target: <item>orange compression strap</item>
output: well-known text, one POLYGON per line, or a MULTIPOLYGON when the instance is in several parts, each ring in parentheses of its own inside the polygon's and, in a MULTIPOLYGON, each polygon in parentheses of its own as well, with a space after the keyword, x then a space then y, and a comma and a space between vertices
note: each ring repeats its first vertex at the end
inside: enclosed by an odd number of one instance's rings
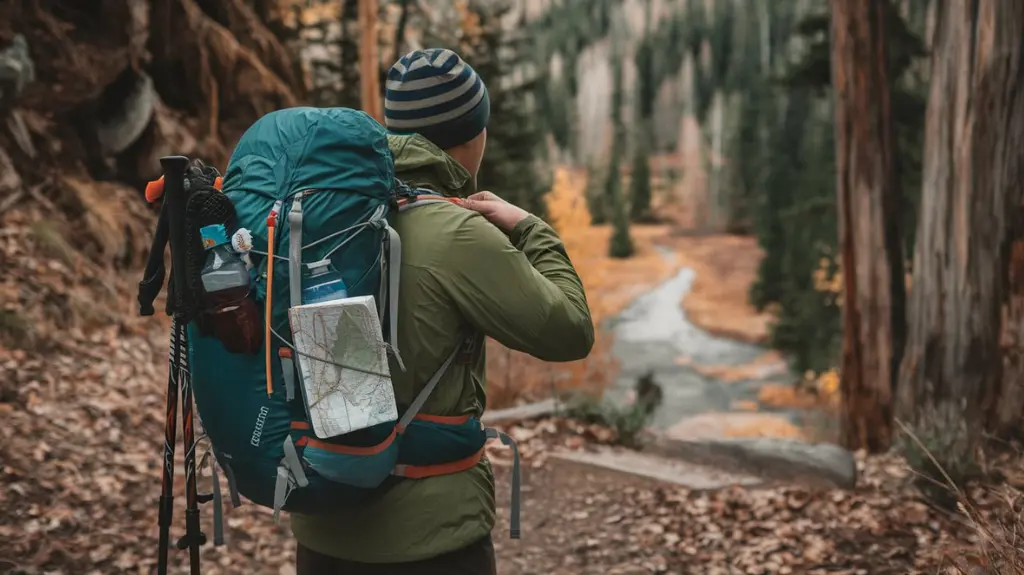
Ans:
POLYGON ((395 466, 394 475, 412 479, 417 479, 442 475, 452 474, 470 469, 476 465, 481 459, 484 453, 484 448, 481 448, 478 452, 466 458, 449 463, 421 466, 406 465, 400 464, 395 466))

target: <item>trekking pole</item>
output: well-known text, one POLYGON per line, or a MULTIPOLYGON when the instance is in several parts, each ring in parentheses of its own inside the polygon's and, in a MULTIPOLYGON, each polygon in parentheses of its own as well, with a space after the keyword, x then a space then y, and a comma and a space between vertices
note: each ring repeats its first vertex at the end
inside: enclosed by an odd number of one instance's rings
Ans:
POLYGON ((177 410, 178 394, 178 376, 179 372, 177 360, 179 347, 178 342, 178 321, 172 316, 169 352, 169 367, 166 408, 164 458, 158 523, 159 527, 159 541, 157 575, 166 575, 168 566, 168 552, 170 544, 170 526, 173 515, 173 492, 174 456, 176 441, 177 410))
MULTIPOLYGON (((195 473, 195 447, 191 379, 188 364, 187 326, 190 312, 185 298, 188 291, 186 271, 188 264, 185 231, 185 209, 187 197, 185 186, 185 174, 189 164, 188 158, 181 156, 169 156, 160 159, 164 174, 164 195, 168 211, 169 240, 171 252, 174 307, 173 311, 171 342, 172 354, 171 367, 175 372, 175 397, 180 389, 185 457, 186 497, 186 533, 177 543, 177 549, 189 549, 190 559, 190 572, 194 575, 200 575, 200 547, 205 541, 205 535, 200 531, 197 487, 195 473)), ((162 540, 161 552, 166 554, 166 548, 162 540)), ((175 408, 168 406, 169 413, 175 408)), ((173 438, 174 431, 167 436, 173 438)), ((173 445, 169 449, 173 456, 173 445)), ((171 515, 168 511, 168 524, 171 515)), ((169 403, 171 398, 169 386, 169 403)))
MULTIPOLYGON (((180 345, 178 313, 182 291, 172 284, 168 292, 167 312, 171 317, 168 376, 166 399, 165 435, 161 491, 158 516, 159 538, 157 575, 166 575, 168 568, 168 555, 170 544, 170 527, 173 516, 173 499, 174 457, 176 442, 178 391, 180 367, 178 363, 180 345)), ((165 178, 175 183, 168 187, 178 186, 173 194, 164 194, 158 225, 149 256, 145 275, 139 286, 140 314, 145 316, 154 314, 152 302, 162 286, 164 275, 163 258, 173 224, 175 229, 180 229, 183 217, 183 206, 181 206, 184 168, 177 158, 161 158, 161 164, 166 174, 178 173, 182 176, 165 178)), ((172 250, 172 282, 179 283, 183 277, 182 268, 175 266, 174 254, 172 250)))
POLYGON ((186 534, 178 541, 177 548, 182 549, 189 549, 190 559, 190 571, 192 575, 200 575, 200 546, 206 543, 206 535, 200 530, 199 501, 196 479, 196 466, 195 455, 196 445, 194 437, 193 404, 191 378, 188 368, 188 348, 186 327, 178 322, 179 382, 181 388, 186 484, 186 534))

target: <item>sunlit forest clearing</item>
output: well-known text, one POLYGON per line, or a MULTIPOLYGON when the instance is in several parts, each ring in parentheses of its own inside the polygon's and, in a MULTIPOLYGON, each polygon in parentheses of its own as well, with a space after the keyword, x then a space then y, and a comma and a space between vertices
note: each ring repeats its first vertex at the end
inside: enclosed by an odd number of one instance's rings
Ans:
MULTIPOLYGON (((498 574, 681 573, 1024 574, 1021 534, 1024 274, 1024 1, 984 0, 106 0, 93 6, 70 0, 0 0, 0 456, 0 574, 157 573, 157 522, 167 415, 169 321, 161 294, 155 317, 139 317, 138 287, 157 223, 158 206, 142 199, 144 186, 161 175, 160 157, 182 154, 224 171, 240 135, 266 113, 296 106, 359 108, 381 122, 387 72, 396 59, 413 50, 441 46, 458 52, 486 83, 492 111, 478 185, 542 218, 557 231, 585 289, 596 332, 594 350, 580 362, 547 363, 487 340, 485 421, 517 440, 523 473, 523 539, 508 540, 511 450, 492 440, 485 452, 495 472, 498 574)), ((244 498, 242 506, 223 505, 226 546, 202 545, 202 569, 212 574, 295 574, 296 545, 287 512, 275 523, 272 511, 244 498)), ((172 543, 185 532, 186 477, 191 468, 180 445, 174 455, 172 543)), ((200 492, 229 484, 214 455, 196 470, 200 492)), ((189 573, 188 552, 171 548, 168 573, 189 573)), ((212 534, 213 505, 200 505, 202 530, 212 534)), ((197 459, 212 447, 202 438, 197 459)))

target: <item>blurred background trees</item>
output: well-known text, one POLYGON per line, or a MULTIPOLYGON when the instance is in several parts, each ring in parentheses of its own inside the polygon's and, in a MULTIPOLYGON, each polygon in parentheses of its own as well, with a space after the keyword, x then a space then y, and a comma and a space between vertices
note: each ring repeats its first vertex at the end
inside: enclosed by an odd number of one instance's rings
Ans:
POLYGON ((361 59, 378 69, 380 93, 390 63, 412 48, 443 46, 458 50, 486 79, 494 109, 480 184, 543 216, 555 165, 587 171, 586 203, 592 224, 613 227, 607 251, 616 258, 631 257, 634 228, 662 219, 690 234, 725 233, 754 235, 764 252, 750 302, 774 316, 769 344, 785 354, 795 375, 807 380, 840 368, 849 445, 883 449, 892 434, 892 413, 912 423, 930 411, 968 412, 976 425, 1004 435, 1020 431, 1024 370, 1018 336, 1024 315, 1021 230, 1022 81, 1020 36, 1024 35, 1024 3, 993 0, 875 0, 853 5, 822 0, 378 0, 376 38, 362 38, 358 0, 107 0, 91 8, 70 0, 0 1, 0 49, 24 32, 36 74, 0 133, 6 177, 39 185, 55 166, 79 166, 91 179, 137 186, 156 176, 157 157, 175 151, 223 165, 236 138, 261 114, 291 105, 360 106, 361 59))

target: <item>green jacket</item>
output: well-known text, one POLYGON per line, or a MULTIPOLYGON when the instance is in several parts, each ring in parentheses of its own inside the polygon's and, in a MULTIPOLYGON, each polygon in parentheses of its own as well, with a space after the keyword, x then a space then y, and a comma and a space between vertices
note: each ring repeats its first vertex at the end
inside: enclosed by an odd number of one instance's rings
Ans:
MULTIPOLYGON (((398 345, 408 371, 391 370, 398 403, 407 405, 460 340, 459 333, 470 328, 507 346, 551 362, 584 359, 594 343, 594 330, 582 284, 553 228, 531 215, 507 236, 477 213, 446 202, 423 205, 395 216, 392 223, 402 239, 398 345)), ((394 563, 425 559, 464 547, 490 534, 495 521, 494 478, 486 458, 474 468, 461 473, 401 482, 370 504, 329 516, 291 516, 292 530, 300 544, 326 555, 363 563, 394 563)), ((463 196, 473 191, 469 171, 421 136, 388 136, 399 178, 411 186, 428 188, 448 196, 463 196)), ((423 408, 424 413, 445 416, 482 413, 486 405, 485 359, 482 345, 469 364, 453 364, 423 408)))

